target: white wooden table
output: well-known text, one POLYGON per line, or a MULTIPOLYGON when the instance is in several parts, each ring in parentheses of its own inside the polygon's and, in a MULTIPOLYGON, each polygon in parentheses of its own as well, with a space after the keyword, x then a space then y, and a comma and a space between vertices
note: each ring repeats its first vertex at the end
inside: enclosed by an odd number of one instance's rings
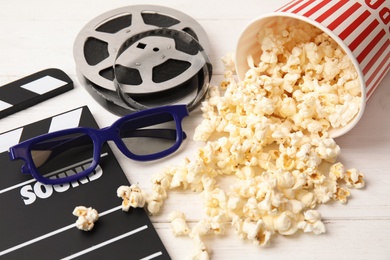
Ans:
MULTIPOLYGON (((270 247, 263 248, 253 245, 248 241, 241 241, 231 227, 225 236, 212 236, 206 239, 207 246, 212 250, 212 259, 390 259, 390 78, 390 72, 369 101, 363 117, 356 127, 346 135, 336 139, 342 150, 339 159, 349 168, 356 167, 365 174, 366 188, 352 191, 352 196, 347 204, 334 203, 322 205, 319 209, 326 224, 327 232, 318 236, 300 233, 290 237, 274 236, 270 247)), ((54 67, 64 70, 74 81, 76 89, 0 120, 0 133, 83 105, 88 105, 101 127, 111 124, 117 117, 104 109, 89 95, 77 79, 73 54, 73 44, 77 34, 86 23, 97 16, 112 9, 132 4, 146 4, 143 0, 126 1, 122 0, 112 1, 100 0, 78 1, 74 0, 60 1, 37 0, 33 1, 21 0, 13 0, 2 4, 0 11, 0 86, 43 69, 54 67)), ((196 19, 208 33, 211 49, 210 57, 214 66, 213 84, 218 84, 224 71, 220 58, 226 54, 234 51, 238 35, 247 23, 258 15, 270 12, 288 2, 287 0, 277 0, 273 1, 257 0, 234 1, 230 0, 203 0, 193 1, 171 0, 164 1, 150 0, 146 3, 164 5, 183 12, 196 19)), ((180 210, 187 214, 189 225, 193 225, 204 216, 202 202, 199 194, 189 192, 171 191, 160 215, 151 217, 157 231, 173 259, 183 259, 191 254, 194 243, 187 237, 174 237, 169 227, 168 214, 174 210, 180 210)), ((202 144, 196 143, 189 138, 178 153, 166 159, 147 164, 135 162, 125 158, 118 152, 118 158, 131 183, 137 183, 147 191, 151 186, 150 179, 153 173, 161 171, 165 166, 181 163, 186 156, 190 156, 202 144)), ((192 136, 194 127, 201 122, 201 112, 197 108, 183 124, 188 136, 192 136)))

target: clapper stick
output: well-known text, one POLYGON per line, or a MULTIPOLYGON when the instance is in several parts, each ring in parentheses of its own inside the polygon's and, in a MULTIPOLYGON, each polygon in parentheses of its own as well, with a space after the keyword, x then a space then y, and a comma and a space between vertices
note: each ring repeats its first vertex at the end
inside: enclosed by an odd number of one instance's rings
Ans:
POLYGON ((43 70, 0 87, 0 118, 2 118, 27 108, 65 92, 73 88, 73 82, 68 75, 61 70, 53 68, 43 70))

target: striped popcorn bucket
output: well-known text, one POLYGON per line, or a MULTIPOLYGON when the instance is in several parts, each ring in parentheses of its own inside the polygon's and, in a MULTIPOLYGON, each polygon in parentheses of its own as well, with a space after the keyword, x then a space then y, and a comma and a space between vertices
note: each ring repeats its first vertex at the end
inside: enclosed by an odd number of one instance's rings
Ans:
POLYGON ((293 23, 297 20, 303 21, 315 26, 333 38, 346 53, 354 64, 359 76, 363 99, 360 113, 346 126, 330 134, 334 137, 341 136, 353 128, 360 119, 363 113, 366 102, 371 96, 382 80, 390 69, 390 4, 389 0, 374 0, 368 1, 360 0, 356 1, 348 0, 325 0, 321 1, 311 0, 294 0, 278 9, 273 13, 267 14, 257 18, 248 24, 239 37, 236 49, 235 62, 236 60, 236 71, 239 78, 243 79, 246 72, 249 68, 247 58, 249 55, 256 56, 261 50, 259 45, 256 41, 256 36, 261 28, 271 26, 281 17, 288 23, 293 23))

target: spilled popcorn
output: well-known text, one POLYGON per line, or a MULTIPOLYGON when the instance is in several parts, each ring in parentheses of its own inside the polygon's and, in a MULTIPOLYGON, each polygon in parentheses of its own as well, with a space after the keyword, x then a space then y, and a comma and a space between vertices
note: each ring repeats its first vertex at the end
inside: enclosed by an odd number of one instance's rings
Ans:
POLYGON ((125 211, 129 211, 130 207, 135 208, 141 207, 140 208, 144 207, 145 203, 145 198, 146 194, 136 185, 134 184, 130 186, 120 186, 117 190, 117 196, 122 198, 123 199, 122 204, 122 210, 125 211))
POLYGON ((186 222, 186 218, 185 214, 179 211, 174 211, 169 215, 169 219, 171 222, 171 227, 175 236, 188 235, 190 230, 186 222))
MULTIPOLYGON (((228 224, 234 227, 238 236, 261 246, 269 245, 273 236, 278 234, 288 236, 300 231, 321 234, 326 231, 321 215, 316 209, 317 205, 331 201, 347 202, 352 188, 364 188, 364 174, 354 168, 348 169, 337 159, 341 149, 329 135, 329 130, 348 124, 360 110, 361 94, 357 72, 348 57, 330 37, 318 29, 305 23, 298 23, 293 27, 279 22, 275 28, 266 28, 257 35, 262 51, 260 57, 248 57, 250 68, 241 82, 235 80, 232 60, 228 57, 223 58, 226 70, 220 86, 211 87, 207 100, 202 104, 203 120, 195 131, 194 140, 206 142, 197 152, 192 159, 186 158, 182 165, 172 166, 152 178, 152 193, 144 196, 148 211, 152 214, 158 214, 170 189, 181 189, 199 192, 203 198, 206 217, 189 229, 184 213, 174 212, 169 216, 174 235, 186 235, 193 239, 196 250, 192 259, 209 259, 210 251, 202 240, 205 235, 224 234, 228 224), (222 187, 218 181, 223 175, 233 179, 232 183, 227 189, 222 187)), ((126 199, 126 205, 131 204, 129 197, 120 195, 126 199)))
POLYGON ((82 206, 76 206, 73 212, 73 215, 78 217, 77 221, 76 222, 76 227, 81 230, 85 231, 89 231, 93 229, 94 225, 94 223, 98 220, 99 216, 98 212, 94 209, 90 207, 89 208, 82 206))

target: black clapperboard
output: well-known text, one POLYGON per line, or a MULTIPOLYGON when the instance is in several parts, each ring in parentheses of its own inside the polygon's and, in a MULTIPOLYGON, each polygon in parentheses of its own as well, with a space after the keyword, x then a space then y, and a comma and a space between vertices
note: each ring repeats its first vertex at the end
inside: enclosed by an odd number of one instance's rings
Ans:
POLYGON ((144 209, 130 209, 128 213, 121 210, 122 199, 117 197, 116 193, 118 186, 130 184, 108 145, 104 147, 99 167, 87 178, 64 185, 45 185, 36 181, 29 175, 21 174, 21 167, 24 161, 10 161, 8 153, 8 147, 41 134, 79 126, 98 127, 89 109, 85 106, 59 115, 36 122, 0 135, 0 203, 1 207, 0 216, 0 259, 111 259, 115 258, 132 259, 171 259, 144 209), (79 230, 75 226, 76 217, 72 213, 76 206, 94 207, 99 213, 99 219, 92 230, 87 232, 79 230))

